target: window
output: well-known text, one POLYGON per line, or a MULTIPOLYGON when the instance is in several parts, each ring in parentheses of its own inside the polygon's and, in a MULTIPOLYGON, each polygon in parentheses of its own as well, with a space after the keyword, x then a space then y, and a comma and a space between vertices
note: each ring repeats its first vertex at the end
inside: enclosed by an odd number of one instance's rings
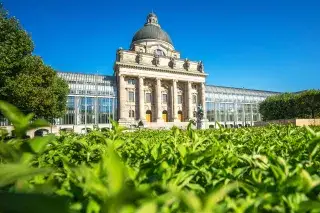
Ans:
POLYGON ((146 104, 147 103, 151 103, 151 94, 149 91, 147 94, 146 92, 145 99, 146 104))
POLYGON ((167 94, 162 94, 162 103, 167 103, 167 94))
POLYGON ((136 83, 136 80, 134 79, 128 79, 128 84, 133 85, 137 84, 136 83))
POLYGON ((135 101, 134 92, 133 91, 129 91, 128 95, 129 93, 129 102, 134 102, 135 101))
POLYGON ((178 104, 182 104, 182 95, 178 95, 178 104))
POLYGON ((192 87, 192 89, 197 89, 197 85, 193 84, 192 87))
POLYGON ((165 56, 164 52, 160 49, 156 49, 154 52, 155 55, 161 56, 165 56))
POLYGON ((135 114, 134 110, 129 110, 129 118, 134 118, 135 117, 134 113, 135 114))
POLYGON ((197 95, 193 95, 193 104, 197 104, 197 95))

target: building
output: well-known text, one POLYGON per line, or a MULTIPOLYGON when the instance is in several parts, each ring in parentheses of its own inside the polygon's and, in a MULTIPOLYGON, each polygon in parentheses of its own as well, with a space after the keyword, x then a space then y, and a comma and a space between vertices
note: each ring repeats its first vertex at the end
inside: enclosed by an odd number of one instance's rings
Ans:
POLYGON ((251 90, 247 89, 205 85, 205 79, 208 74, 204 72, 204 64, 200 61, 193 61, 180 57, 180 52, 176 50, 170 37, 161 27, 155 14, 150 12, 143 27, 134 34, 132 41, 128 50, 119 48, 116 53, 116 59, 114 67, 114 76, 106 76, 66 73, 59 73, 60 76, 67 80, 70 86, 70 95, 68 101, 68 108, 73 109, 60 121, 60 125, 73 124, 83 128, 83 124, 104 126, 109 123, 108 116, 119 121, 123 125, 137 124, 141 120, 147 127, 180 126, 185 126, 190 119, 195 119, 197 106, 201 105, 204 109, 204 115, 206 127, 214 127, 217 120, 223 126, 229 127, 254 125, 254 122, 262 120, 258 110, 258 104, 267 97, 277 93, 267 91, 251 90), (102 100, 108 100, 109 105, 103 105, 102 100), (87 105, 84 98, 87 97, 87 105))
POLYGON ((114 73, 116 77, 118 89, 118 114, 119 122, 126 125, 136 121, 141 121, 150 125, 157 126, 161 126, 168 122, 182 122, 194 119, 196 110, 198 105, 205 106, 205 79, 207 75, 204 71, 202 61, 197 62, 180 58, 180 53, 175 50, 170 37, 160 26, 156 15, 152 13, 147 16, 146 24, 134 35, 129 50, 118 49, 114 69, 114 73))
MULTIPOLYGON (((55 119, 58 129, 71 128, 78 132, 84 129, 96 126, 103 127, 110 127, 109 117, 128 127, 133 124, 137 125, 141 121, 148 127, 186 126, 190 119, 195 119, 197 107, 201 105, 204 110, 205 127, 215 127, 216 121, 225 127, 230 127, 254 125, 254 122, 262 120, 258 110, 258 104, 267 97, 276 94, 275 92, 217 86, 205 85, 206 74, 202 61, 193 61, 186 58, 181 58, 180 52, 176 50, 170 37, 161 27, 155 14, 151 12, 147 17, 144 26, 134 34, 129 50, 120 48, 116 51, 116 57, 113 76, 106 76, 102 75, 59 72, 58 75, 68 82, 70 89, 67 104, 67 113, 63 118, 55 119)), ((7 121, 1 119, 0 125, 8 125, 7 121)))

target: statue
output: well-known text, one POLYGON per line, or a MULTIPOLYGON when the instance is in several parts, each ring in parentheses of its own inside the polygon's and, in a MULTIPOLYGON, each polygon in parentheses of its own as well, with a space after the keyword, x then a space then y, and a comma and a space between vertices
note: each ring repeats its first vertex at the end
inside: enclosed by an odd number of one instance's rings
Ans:
POLYGON ((190 62, 187 57, 184 62, 184 68, 187 70, 189 70, 190 66, 190 62))
POLYGON ((123 61, 123 53, 122 48, 119 48, 117 52, 118 60, 118 61, 122 62, 120 61, 123 61))
POLYGON ((175 68, 176 66, 176 61, 174 57, 171 57, 170 60, 170 64, 168 65, 172 68, 175 68))
POLYGON ((159 55, 155 54, 154 57, 154 65, 157 66, 160 64, 160 60, 159 55))
POLYGON ((202 61, 201 61, 199 62, 198 63, 198 71, 203 72, 204 72, 204 66, 202 61))
POLYGON ((138 64, 142 63, 142 54, 140 52, 137 54, 136 61, 138 64))
POLYGON ((199 107, 198 105, 196 114, 197 122, 197 129, 202 129, 203 121, 202 122, 204 115, 203 108, 199 103, 199 107))

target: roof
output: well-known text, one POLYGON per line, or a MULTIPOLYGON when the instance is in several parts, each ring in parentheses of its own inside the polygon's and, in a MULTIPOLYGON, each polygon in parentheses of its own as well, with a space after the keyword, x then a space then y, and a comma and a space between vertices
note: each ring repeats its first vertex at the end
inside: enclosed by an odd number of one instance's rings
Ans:
POLYGON ((58 76, 62 78, 67 81, 86 82, 105 82, 107 81, 114 82, 116 77, 107 75, 89 74, 79 73, 71 72, 57 72, 58 76))
POLYGON ((158 26, 150 24, 145 26, 135 33, 134 38, 133 36, 132 42, 133 42, 145 39, 154 39, 164 41, 168 43, 173 44, 171 39, 169 35, 163 30, 158 26))
POLYGON ((220 93, 235 94, 239 94, 257 96, 268 96, 278 94, 280 94, 280 92, 269 91, 261 90, 250 89, 240 88, 230 87, 222 86, 206 85, 206 92, 211 93, 220 93))
POLYGON ((132 43, 141 40, 150 39, 161 40, 159 41, 164 41, 173 45, 172 41, 170 37, 165 31, 161 29, 160 25, 158 24, 158 20, 156 15, 153 13, 149 13, 151 14, 148 14, 146 23, 145 24, 141 29, 136 32, 132 40, 132 43))

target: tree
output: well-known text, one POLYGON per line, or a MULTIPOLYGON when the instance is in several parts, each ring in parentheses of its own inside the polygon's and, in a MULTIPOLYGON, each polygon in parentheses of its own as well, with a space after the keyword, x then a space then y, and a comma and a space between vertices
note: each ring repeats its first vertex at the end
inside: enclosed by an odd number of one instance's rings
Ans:
POLYGON ((25 113, 29 113, 33 112, 37 117, 42 117, 48 119, 56 118, 61 116, 64 114, 68 91, 68 85, 64 80, 58 77, 56 72, 50 67, 44 64, 43 60, 38 56, 32 54, 34 48, 32 40, 26 31, 22 28, 17 19, 8 15, 7 11, 3 7, 0 3, 0 99, 7 101, 15 105, 25 113))
POLYGON ((268 97, 264 101, 260 103, 259 110, 262 115, 264 120, 292 119, 295 118, 316 118, 320 117, 320 90, 308 90, 298 93, 285 93, 268 97))
POLYGON ((297 101, 299 105, 299 111, 298 109, 299 115, 300 117, 313 118, 319 117, 320 115, 320 91, 318 90, 306 90, 308 91, 303 91, 303 92, 297 95, 297 101))

